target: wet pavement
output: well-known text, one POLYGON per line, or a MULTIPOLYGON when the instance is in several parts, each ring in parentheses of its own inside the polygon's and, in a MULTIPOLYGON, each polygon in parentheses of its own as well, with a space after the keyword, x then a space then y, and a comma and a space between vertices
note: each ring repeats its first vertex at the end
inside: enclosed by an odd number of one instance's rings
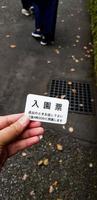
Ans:
MULTIPOLYGON (((56 41, 53 46, 43 47, 35 40, 31 37, 31 33, 34 29, 34 16, 26 17, 21 15, 21 2, 15 0, 11 1, 3 0, 0 4, 0 115, 22 112, 24 111, 26 96, 29 93, 35 94, 48 95, 48 88, 49 82, 53 79, 89 81, 91 84, 94 91, 95 101, 96 103, 95 86, 95 81, 93 67, 92 47, 90 29, 90 21, 87 4, 83 1, 79 0, 59 1, 59 6, 56 31, 56 41)), ((41 200, 97 200, 97 161, 96 157, 97 147, 97 138, 96 115, 88 115, 72 113, 69 113, 67 126, 58 125, 44 124, 46 131, 44 138, 41 143, 18 154, 14 157, 8 160, 0 175, 0 200, 28 200, 32 199, 41 200)))

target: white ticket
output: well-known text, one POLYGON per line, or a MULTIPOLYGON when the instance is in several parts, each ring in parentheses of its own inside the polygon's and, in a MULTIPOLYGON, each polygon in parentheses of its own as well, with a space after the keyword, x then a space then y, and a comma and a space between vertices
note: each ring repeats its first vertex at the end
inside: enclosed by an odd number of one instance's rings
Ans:
POLYGON ((27 97, 25 109, 25 113, 30 119, 30 120, 34 121, 38 121, 51 123, 62 124, 66 124, 67 120, 68 113, 69 101, 64 99, 55 98, 51 97, 36 95, 32 94, 28 94, 27 97))

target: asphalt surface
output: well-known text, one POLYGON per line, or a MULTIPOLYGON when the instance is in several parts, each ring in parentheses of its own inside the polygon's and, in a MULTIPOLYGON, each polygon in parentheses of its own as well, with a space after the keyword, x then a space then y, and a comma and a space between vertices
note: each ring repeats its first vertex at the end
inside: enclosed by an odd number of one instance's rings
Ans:
MULTIPOLYGON (((11 1, 3 0, 0 3, 0 115, 22 112, 24 111, 26 96, 29 93, 35 94, 48 95, 48 86, 50 81, 56 78, 66 80, 73 80, 90 81, 94 91, 95 103, 96 105, 95 82, 93 66, 92 47, 90 29, 90 20, 88 11, 88 7, 85 1, 79 0, 59 1, 59 5, 56 32, 56 41, 53 46, 43 47, 35 40, 31 37, 31 33, 34 29, 34 16, 26 17, 21 15, 21 2, 15 0, 11 1)), ((0 200, 35 200, 97 200, 97 144, 97 130, 96 123, 97 115, 88 115, 69 113, 67 126, 44 124, 46 131, 44 138, 41 143, 20 153, 8 160, 0 175, 0 200)))

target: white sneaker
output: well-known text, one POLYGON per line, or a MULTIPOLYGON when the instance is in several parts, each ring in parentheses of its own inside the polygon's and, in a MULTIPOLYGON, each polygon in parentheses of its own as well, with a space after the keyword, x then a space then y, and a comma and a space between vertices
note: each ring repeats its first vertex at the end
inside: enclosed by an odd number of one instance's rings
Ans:
POLYGON ((29 8, 29 12, 31 15, 34 14, 34 6, 32 6, 29 8))
POLYGON ((31 37, 37 38, 41 38, 41 32, 36 30, 34 33, 33 31, 31 35, 33 36, 31 37))
POLYGON ((30 16, 30 12, 27 10, 23 8, 21 11, 22 14, 26 16, 30 16))

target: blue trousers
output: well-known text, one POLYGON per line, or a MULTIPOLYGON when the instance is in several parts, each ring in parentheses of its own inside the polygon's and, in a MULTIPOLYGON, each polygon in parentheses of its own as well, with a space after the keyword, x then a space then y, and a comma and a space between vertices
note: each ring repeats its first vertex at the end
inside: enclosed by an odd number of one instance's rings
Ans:
POLYGON ((36 29, 39 29, 40 28, 42 33, 47 39, 48 40, 54 40, 55 36, 55 29, 56 25, 57 13, 58 4, 58 0, 34 0, 35 16, 35 23, 36 29))
POLYGON ((29 9, 32 5, 33 0, 21 0, 22 4, 24 9, 29 10, 29 9))

